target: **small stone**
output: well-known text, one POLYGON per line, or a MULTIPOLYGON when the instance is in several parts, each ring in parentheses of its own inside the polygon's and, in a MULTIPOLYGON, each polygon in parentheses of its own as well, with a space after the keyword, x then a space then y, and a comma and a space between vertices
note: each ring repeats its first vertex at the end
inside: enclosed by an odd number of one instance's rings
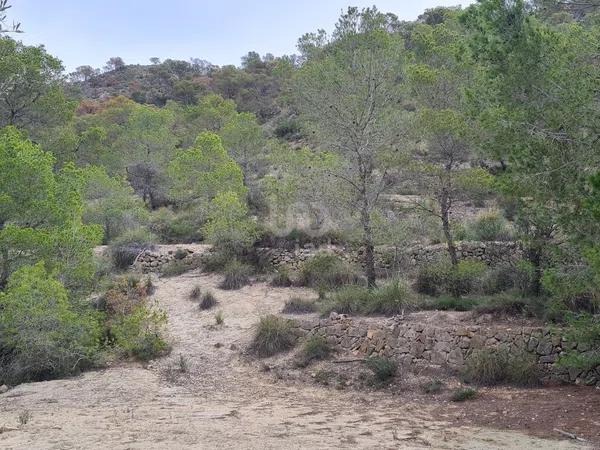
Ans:
POLYGON ((5 385, 0 386, 0 394, 4 394, 4 393, 8 392, 9 389, 7 385, 3 384, 5 385))

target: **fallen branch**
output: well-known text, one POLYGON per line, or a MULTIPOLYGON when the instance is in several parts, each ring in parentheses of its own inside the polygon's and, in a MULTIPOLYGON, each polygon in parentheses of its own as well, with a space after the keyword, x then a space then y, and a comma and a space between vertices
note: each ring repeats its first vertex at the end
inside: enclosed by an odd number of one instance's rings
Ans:
POLYGON ((558 429, 554 428, 554 431, 570 439, 575 440, 582 442, 586 442, 586 440, 572 433, 568 432, 558 429))

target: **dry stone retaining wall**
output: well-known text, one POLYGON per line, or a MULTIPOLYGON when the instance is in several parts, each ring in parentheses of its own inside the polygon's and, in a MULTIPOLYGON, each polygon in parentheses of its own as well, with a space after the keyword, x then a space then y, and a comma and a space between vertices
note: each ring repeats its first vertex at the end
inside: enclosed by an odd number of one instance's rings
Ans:
MULTIPOLYGON (((503 348, 514 354, 526 352, 536 355, 539 364, 545 374, 545 378, 573 383, 600 386, 600 366, 594 370, 584 371, 577 369, 568 370, 557 367, 554 363, 565 350, 575 349, 575 346, 568 343, 556 332, 547 328, 528 326, 509 327, 500 325, 463 325, 441 326, 394 319, 376 321, 356 320, 333 312, 329 319, 309 319, 296 323, 296 334, 303 336, 318 334, 323 335, 331 345, 342 351, 365 357, 373 355, 386 356, 397 360, 402 364, 430 364, 457 369, 462 368, 470 352, 475 349, 488 348, 503 348)), ((578 351, 585 352, 587 348, 579 348, 578 351)))
MULTIPOLYGON (((389 270, 399 265, 418 266, 438 261, 447 256, 447 249, 444 243, 430 246, 415 246, 403 249, 397 249, 390 247, 376 247, 375 252, 377 270, 389 270)), ((305 261, 320 252, 330 252, 348 261, 359 264, 362 260, 362 251, 338 246, 325 246, 317 248, 310 244, 292 250, 281 248, 264 248, 259 250, 270 262, 275 268, 284 266, 292 270, 298 270, 305 261)), ((481 261, 491 266, 515 262, 523 257, 523 250, 517 242, 457 242, 457 253, 460 259, 481 261)))

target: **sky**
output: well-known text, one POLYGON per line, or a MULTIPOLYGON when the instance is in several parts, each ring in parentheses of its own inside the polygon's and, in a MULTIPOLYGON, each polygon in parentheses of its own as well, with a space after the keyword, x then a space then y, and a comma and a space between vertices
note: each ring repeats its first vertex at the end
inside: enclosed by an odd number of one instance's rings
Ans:
POLYGON ((404 20, 413 20, 426 9, 437 6, 469 5, 472 0, 266 0, 258 1, 222 0, 11 0, 12 7, 8 13, 8 21, 21 22, 24 32, 17 38, 29 45, 44 44, 50 53, 62 60, 68 72, 83 64, 101 68, 110 57, 119 56, 128 64, 147 64, 150 57, 188 60, 192 57, 207 60, 217 65, 240 64, 240 58, 250 50, 262 54, 271 53, 277 56, 295 53, 297 39, 304 34, 322 28, 330 32, 341 12, 349 5, 363 7, 375 5, 383 12, 392 12, 404 20))

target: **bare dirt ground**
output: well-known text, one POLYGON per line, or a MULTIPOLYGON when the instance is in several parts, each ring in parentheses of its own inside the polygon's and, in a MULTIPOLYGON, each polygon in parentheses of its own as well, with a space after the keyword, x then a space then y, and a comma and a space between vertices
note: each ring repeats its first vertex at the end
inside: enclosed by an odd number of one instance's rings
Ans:
POLYGON ((21 385, 0 396, 0 449, 60 449, 81 448, 142 449, 229 448, 259 449, 280 448, 332 448, 541 449, 561 449, 582 448, 582 443, 544 439, 527 435, 522 432, 493 429, 508 426, 491 415, 483 428, 469 408, 476 412, 478 403, 486 402, 485 397, 466 406, 449 406, 442 403, 381 392, 340 391, 311 384, 282 380, 261 371, 261 364, 242 356, 259 316, 279 311, 291 294, 311 295, 299 289, 271 288, 261 282, 237 291, 222 291, 216 288, 221 277, 193 272, 174 278, 157 281, 156 300, 168 311, 170 337, 173 347, 171 354, 145 367, 137 364, 124 364, 71 379, 21 385), (202 312, 186 297, 195 284, 214 291, 220 304, 212 311, 202 312), (225 321, 221 326, 215 325, 214 313, 222 310, 225 321), (26 411, 30 414, 26 424, 19 424, 19 417, 26 411), (185 374, 179 370, 181 358, 187 367, 185 374))

